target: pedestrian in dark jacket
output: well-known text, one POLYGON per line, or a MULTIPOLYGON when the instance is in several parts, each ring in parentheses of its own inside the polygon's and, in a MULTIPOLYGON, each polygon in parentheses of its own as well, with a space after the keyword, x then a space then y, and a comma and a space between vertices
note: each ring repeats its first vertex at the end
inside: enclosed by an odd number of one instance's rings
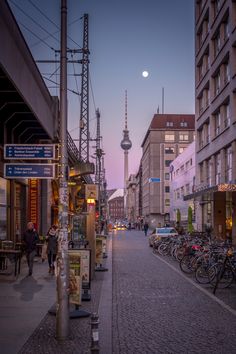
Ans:
POLYGON ((144 225, 144 231, 146 237, 147 235, 147 234, 149 226, 147 222, 145 222, 144 225))
POLYGON ((24 232, 22 242, 23 240, 24 247, 26 254, 27 262, 29 270, 29 271, 28 275, 31 276, 33 271, 33 266, 34 258, 37 252, 37 243, 39 243, 39 236, 37 232, 34 227, 34 225, 32 222, 28 222, 27 226, 27 230, 24 232))
POLYGON ((54 274, 55 266, 54 268, 54 263, 56 259, 57 251, 58 233, 58 229, 56 225, 52 225, 49 230, 46 237, 47 246, 47 250, 49 269, 49 273, 54 274))

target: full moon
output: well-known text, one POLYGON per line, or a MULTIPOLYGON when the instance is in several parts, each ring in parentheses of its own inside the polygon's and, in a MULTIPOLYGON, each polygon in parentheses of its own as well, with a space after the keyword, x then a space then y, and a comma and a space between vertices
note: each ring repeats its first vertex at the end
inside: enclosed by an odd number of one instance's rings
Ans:
POLYGON ((144 71, 143 70, 142 75, 144 78, 148 77, 149 74, 148 71, 144 71))

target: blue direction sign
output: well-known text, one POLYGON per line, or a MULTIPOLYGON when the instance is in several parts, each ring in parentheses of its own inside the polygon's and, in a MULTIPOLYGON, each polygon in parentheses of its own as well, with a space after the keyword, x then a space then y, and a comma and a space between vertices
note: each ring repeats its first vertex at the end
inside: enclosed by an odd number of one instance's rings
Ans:
POLYGON ((7 163, 5 164, 4 165, 4 177, 6 178, 10 178, 14 179, 19 178, 26 178, 47 179, 54 179, 55 177, 55 164, 19 164, 7 163))
POLYGON ((152 177, 153 178, 149 178, 149 183, 154 182, 159 182, 162 180, 160 178, 152 177))
POLYGON ((37 159, 55 159, 55 145, 53 144, 37 144, 33 145, 29 144, 7 144, 5 145, 4 146, 4 158, 7 159, 32 159, 30 160, 37 159))

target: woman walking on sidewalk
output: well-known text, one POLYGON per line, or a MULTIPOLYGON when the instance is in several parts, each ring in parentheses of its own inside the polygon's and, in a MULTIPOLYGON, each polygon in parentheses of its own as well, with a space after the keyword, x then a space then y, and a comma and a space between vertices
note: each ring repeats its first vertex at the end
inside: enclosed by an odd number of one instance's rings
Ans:
POLYGON ((25 249, 27 262, 29 270, 29 271, 28 275, 31 276, 33 271, 33 266, 34 258, 37 252, 37 243, 39 243, 39 236, 36 230, 35 230, 33 222, 28 222, 27 226, 27 230, 24 232, 22 241, 25 249))
POLYGON ((56 225, 52 225, 49 230, 46 237, 47 246, 47 250, 49 269, 49 273, 54 274, 54 272, 55 268, 54 263, 56 259, 57 251, 58 232, 58 229, 56 225))

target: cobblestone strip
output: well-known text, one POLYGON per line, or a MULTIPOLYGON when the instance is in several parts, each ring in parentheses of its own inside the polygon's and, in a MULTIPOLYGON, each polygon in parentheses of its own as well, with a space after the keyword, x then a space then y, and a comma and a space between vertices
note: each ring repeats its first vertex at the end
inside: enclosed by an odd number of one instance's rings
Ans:
MULTIPOLYGON (((30 354, 34 353, 41 354, 83 354, 90 353, 91 334, 90 317, 75 319, 70 319, 70 338, 63 342, 58 342, 55 337, 56 333, 56 317, 52 315, 46 314, 46 315, 39 325, 21 349, 18 354, 30 354)), ((91 312, 98 312, 101 291, 104 275, 104 273, 96 272, 95 274, 95 278, 91 283, 91 301, 82 303, 81 309, 91 312)), ((46 308, 44 312, 48 312, 46 308)))

